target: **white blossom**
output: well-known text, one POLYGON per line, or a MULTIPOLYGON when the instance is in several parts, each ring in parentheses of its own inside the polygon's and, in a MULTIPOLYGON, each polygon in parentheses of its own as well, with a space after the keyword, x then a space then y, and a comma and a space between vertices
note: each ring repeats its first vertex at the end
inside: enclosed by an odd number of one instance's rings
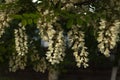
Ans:
POLYGON ((18 29, 14 29, 15 41, 15 45, 16 53, 17 54, 13 53, 13 57, 10 58, 9 67, 10 71, 13 71, 14 72, 19 69, 24 69, 26 65, 27 60, 27 56, 26 55, 28 52, 27 37, 26 33, 25 32, 25 26, 21 26, 23 25, 19 26, 19 28, 18 29))
POLYGON ((71 43, 69 44, 73 44, 72 49, 74 51, 73 54, 77 63, 76 65, 79 67, 81 67, 82 64, 85 68, 89 65, 87 63, 88 61, 88 57, 87 59, 88 56, 87 47, 85 47, 84 33, 81 31, 80 32, 81 27, 78 25, 73 25, 71 30, 68 32, 68 37, 71 39, 69 39, 71 43))
POLYGON ((52 24, 57 20, 57 19, 55 15, 54 16, 54 12, 47 9, 48 10, 45 10, 42 14, 42 18, 39 18, 37 25, 37 29, 38 28, 40 32, 39 33, 43 40, 48 41, 49 39, 50 38, 51 40, 56 31, 53 29, 52 30, 53 26, 52 24), (48 16, 52 18, 52 20, 51 18, 48 22, 47 20, 48 16), (49 35, 49 38, 48 37, 49 35))
POLYGON ((97 42, 98 40, 98 47, 101 53, 102 53, 107 57, 111 56, 110 55, 110 50, 114 48, 116 46, 116 42, 118 42, 118 40, 119 36, 118 36, 120 28, 120 22, 117 20, 114 21, 111 25, 107 25, 108 22, 106 20, 102 19, 101 19, 100 23, 98 24, 100 24, 99 28, 97 42))
MULTIPOLYGON (((64 55, 65 47, 65 42, 64 44, 65 40, 64 42, 63 30, 61 29, 56 31, 53 26, 54 23, 56 22, 57 18, 54 14, 54 12, 47 9, 48 10, 45 10, 42 14, 42 18, 39 19, 37 27, 39 29, 40 33, 39 33, 42 39, 43 40, 48 42, 48 51, 46 53, 46 58, 48 61, 49 62, 53 65, 54 64, 59 64, 61 60, 62 62, 63 60, 63 58, 65 54, 64 55), (47 20, 47 16, 51 17, 51 19, 49 20, 47 20)), ((55 27, 60 27, 58 26, 57 26, 55 27)))
POLYGON ((24 30, 25 30, 24 26, 20 27, 19 29, 15 29, 15 33, 14 31, 15 35, 15 46, 16 50, 19 55, 25 55, 28 51, 27 40, 27 36, 24 30))
POLYGON ((4 12, 0 11, 0 39, 3 34, 4 32, 5 34, 5 28, 9 27, 8 21, 9 22, 11 20, 6 12, 2 11, 4 12))
POLYGON ((43 72, 44 73, 47 68, 47 65, 44 57, 42 58, 40 58, 39 54, 35 53, 31 55, 31 61, 36 64, 33 65, 33 69, 38 72, 43 72))
POLYGON ((48 45, 48 50, 46 54, 46 59, 48 59, 48 60, 52 65, 55 64, 59 64, 61 60, 62 62, 63 60, 64 55, 65 56, 64 50, 65 52, 65 43, 63 33, 63 31, 57 31, 56 36, 56 41, 55 39, 53 44, 53 40, 49 40, 49 45, 48 43, 49 47, 48 45), (58 33, 58 34, 57 35, 57 33, 58 33))

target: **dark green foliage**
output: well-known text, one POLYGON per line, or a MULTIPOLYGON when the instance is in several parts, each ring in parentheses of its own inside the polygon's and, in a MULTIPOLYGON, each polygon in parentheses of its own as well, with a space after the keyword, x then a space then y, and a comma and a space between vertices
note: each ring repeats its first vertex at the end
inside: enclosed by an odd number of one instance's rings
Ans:
POLYGON ((38 13, 26 13, 22 14, 18 15, 19 14, 15 15, 11 15, 11 17, 17 20, 21 21, 24 26, 29 25, 33 25, 31 24, 37 23, 37 21, 40 16, 38 13))
MULTIPOLYGON (((61 3, 61 0, 60 0, 56 3, 55 3, 50 0, 40 0, 43 2, 39 4, 35 3, 32 3, 32 0, 19 0, 15 3, 6 4, 2 4, 1 3, 5 1, 1 0, 0 1, 0 6, 0 10, 7 10, 7 12, 8 12, 13 9, 14 12, 15 10, 15 14, 10 15, 13 19, 13 21, 9 23, 11 24, 11 25, 9 29, 7 29, 5 34, 0 39, 0 62, 2 63, 6 62, 5 63, 9 61, 9 57, 11 56, 12 52, 15 52, 14 34, 13 29, 19 28, 18 27, 18 23, 22 21, 22 25, 26 26, 27 30, 26 32, 28 36, 28 40, 29 46, 28 44, 29 49, 28 58, 30 64, 35 64, 31 62, 30 63, 30 58, 31 54, 35 53, 40 54, 40 55, 45 57, 45 55, 46 49, 41 46, 41 40, 39 35, 38 34, 38 29, 36 28, 36 24, 39 18, 41 18, 41 13, 43 13, 38 11, 40 10, 37 10, 36 6, 40 6, 42 9, 42 11, 47 10, 45 9, 53 10, 55 14, 59 19, 57 21, 61 26, 66 32, 72 28, 72 25, 76 25, 77 24, 81 26, 82 26, 82 28, 81 30, 85 32, 86 36, 85 37, 86 46, 88 47, 88 51, 90 52, 90 60, 92 63, 92 60, 98 62, 98 63, 102 63, 102 60, 106 59, 102 56, 104 55, 99 54, 99 52, 97 48, 97 44, 98 44, 96 40, 96 32, 98 28, 98 20, 99 22, 100 18, 103 18, 109 21, 113 21, 115 19, 120 19, 120 12, 119 5, 114 5, 118 2, 113 0, 115 2, 117 2, 113 5, 111 2, 112 0, 83 0, 77 3, 74 3, 73 5, 78 7, 78 9, 62 10, 61 11, 61 6, 62 8, 64 4, 61 3), (90 5, 96 8, 95 9, 93 12, 91 12, 89 11, 90 5), (100 57, 100 61, 99 62, 98 57, 100 57), (33 52, 36 51, 38 52, 33 52), (81 13, 78 13, 79 12, 81 13)), ((72 50, 67 49, 66 54, 67 52, 67 54, 64 60, 66 60, 60 65, 67 64, 65 65, 70 64, 75 65, 73 61, 72 60, 74 59, 72 54, 72 50)), ((114 54, 118 56, 114 56, 116 57, 115 64, 119 59, 119 54, 114 54)), ((48 23, 49 21, 53 18, 48 15, 47 18, 48 23)))
POLYGON ((74 21, 73 19, 69 19, 66 25, 66 26, 69 30, 72 26, 74 21))
POLYGON ((15 53, 15 49, 14 45, 15 43, 14 42, 14 38, 13 29, 12 28, 8 28, 7 30, 6 28, 6 33, 4 33, 2 37, 0 39, 0 63, 3 63, 0 65, 4 64, 2 65, 7 64, 8 64, 9 58, 14 51, 15 53))

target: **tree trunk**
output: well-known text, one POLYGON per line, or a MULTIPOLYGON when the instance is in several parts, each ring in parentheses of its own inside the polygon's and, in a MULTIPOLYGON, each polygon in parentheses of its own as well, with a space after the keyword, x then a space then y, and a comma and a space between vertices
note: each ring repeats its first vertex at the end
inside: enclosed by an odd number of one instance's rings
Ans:
POLYGON ((49 69, 48 78, 48 80, 58 80, 59 71, 55 69, 51 68, 53 69, 49 69))
POLYGON ((114 66, 112 69, 111 78, 111 80, 116 80, 118 68, 118 66, 114 66))

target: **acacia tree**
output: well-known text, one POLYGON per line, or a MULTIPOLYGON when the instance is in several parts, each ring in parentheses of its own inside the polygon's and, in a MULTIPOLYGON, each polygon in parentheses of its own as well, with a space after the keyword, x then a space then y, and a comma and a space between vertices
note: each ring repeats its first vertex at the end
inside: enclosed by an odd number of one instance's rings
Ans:
POLYGON ((88 57, 91 53, 88 51, 92 50, 90 49, 95 50, 95 47, 94 49, 89 46, 90 43, 96 44, 91 46, 96 46, 97 51, 101 53, 107 57, 110 57, 111 53, 111 50, 116 50, 114 49, 119 41, 120 18, 120 1, 118 0, 64 0, 39 0, 34 2, 31 0, 3 0, 1 1, 0 10, 0 37, 2 42, 2 40, 4 35, 10 30, 11 30, 12 37, 12 44, 11 42, 12 48, 11 53, 9 53, 9 70, 11 71, 15 71, 19 69, 23 69, 28 65, 32 65, 35 70, 38 71, 44 72, 47 68, 47 66, 53 65, 58 65, 63 61, 65 56, 69 55, 67 49, 71 49, 73 55, 77 66, 79 67, 83 66, 84 68, 88 67, 88 61, 89 61, 88 57), (40 45, 40 40, 47 44, 41 45, 40 45), (89 41, 89 40, 94 37, 93 42, 89 41), (91 34, 93 37, 89 37, 91 34))

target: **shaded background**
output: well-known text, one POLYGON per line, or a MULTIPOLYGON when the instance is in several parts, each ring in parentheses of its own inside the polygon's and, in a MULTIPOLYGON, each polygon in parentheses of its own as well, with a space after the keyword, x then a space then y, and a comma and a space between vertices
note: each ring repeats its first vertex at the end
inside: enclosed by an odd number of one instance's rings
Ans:
MULTIPOLYGON (((99 66, 94 65, 96 66, 92 66, 85 69, 83 68, 78 69, 78 68, 73 66, 67 65, 69 66, 64 66, 64 68, 62 69, 60 69, 59 80, 110 80, 111 76, 112 67, 106 63, 106 67, 104 64, 104 67, 101 63, 101 66, 97 65, 99 66)), ((0 72, 0 80, 48 80, 48 71, 44 72, 46 73, 35 72, 33 69, 29 68, 28 68, 24 70, 19 70, 16 72, 9 72, 8 69, 2 66, 1 65, 0 72)), ((119 69, 117 75, 117 79, 115 80, 120 80, 120 69, 119 69)))

